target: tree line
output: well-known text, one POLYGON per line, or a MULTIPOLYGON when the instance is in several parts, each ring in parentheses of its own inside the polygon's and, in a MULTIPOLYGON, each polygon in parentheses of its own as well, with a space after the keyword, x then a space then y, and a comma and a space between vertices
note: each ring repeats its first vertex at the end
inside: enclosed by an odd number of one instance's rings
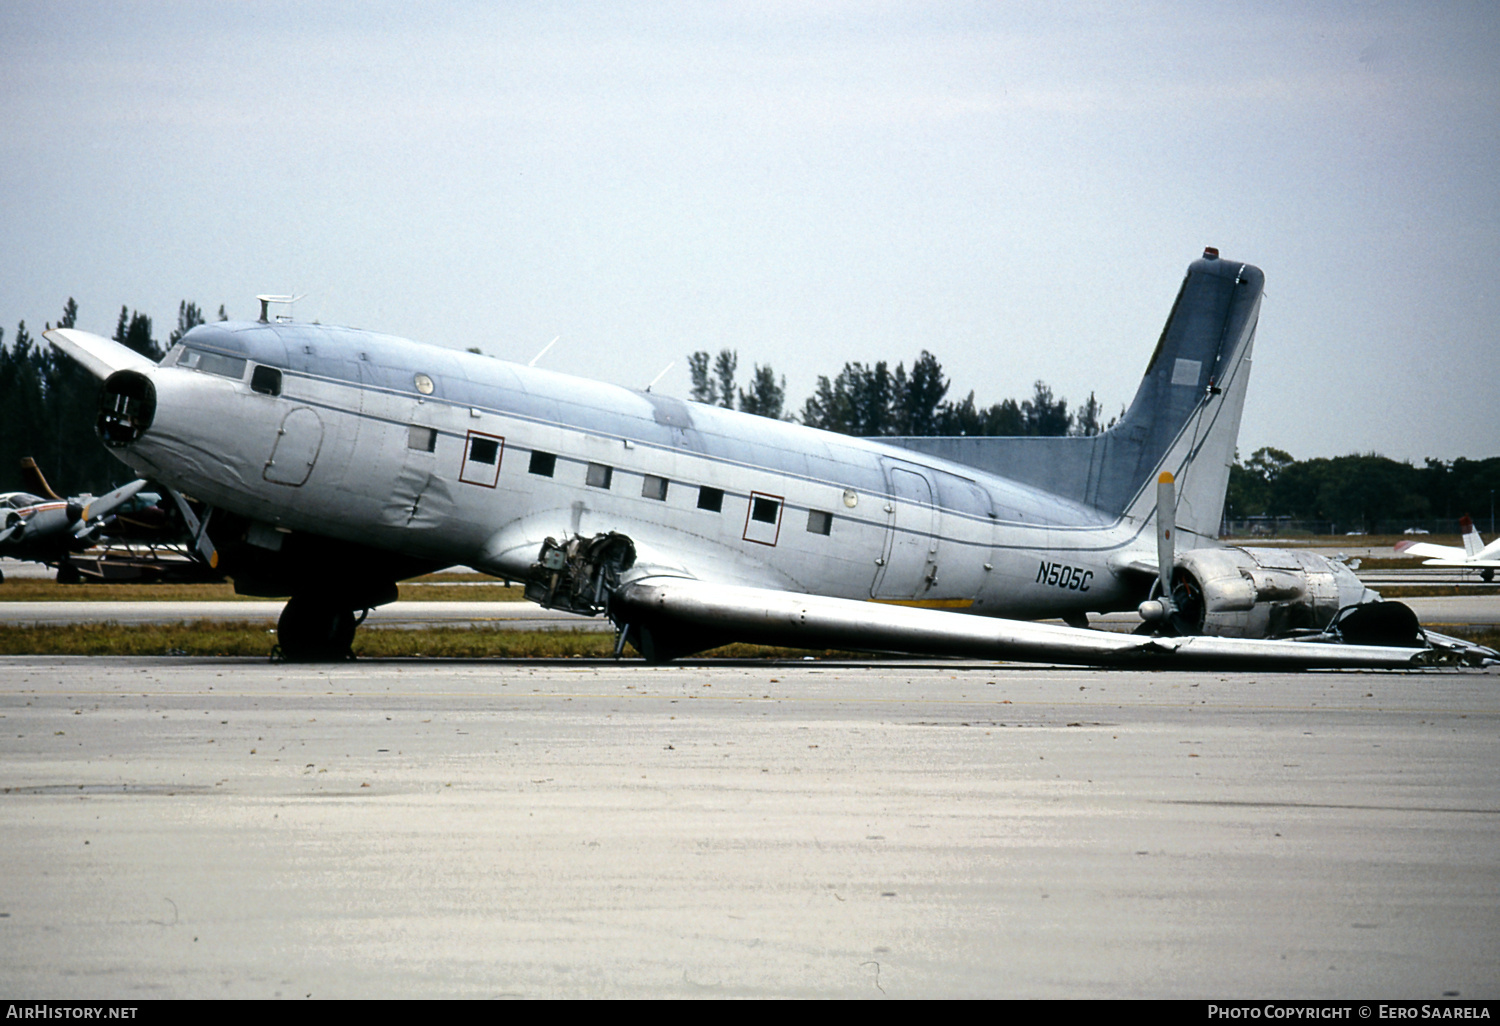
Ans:
MULTIPOLYGON (((705 351, 690 353, 691 399, 776 419, 796 419, 810 426, 858 436, 967 435, 1093 435, 1109 428, 1094 394, 1075 410, 1042 381, 1034 382, 1031 396, 980 406, 971 390, 961 401, 949 398, 951 384, 935 355, 924 349, 908 369, 904 364, 847 362, 835 376, 822 375, 795 417, 787 408, 785 379, 767 365, 754 364, 748 384, 738 385, 739 354, 726 348, 714 356, 705 351)), ((1267 447, 1232 465, 1225 514, 1228 520, 1272 522, 1282 519, 1323 522, 1342 530, 1391 531, 1410 523, 1445 530, 1466 512, 1486 529, 1500 483, 1500 457, 1445 461, 1428 458, 1420 467, 1370 453, 1299 461, 1283 450, 1267 447)), ((0 327, 0 492, 23 488, 18 467, 21 456, 34 456, 58 491, 101 493, 130 479, 130 471, 106 451, 95 435, 98 385, 91 375, 30 332, 23 320, 9 338, 0 327)), ((154 361, 205 317, 197 304, 184 300, 165 345, 157 340, 151 317, 122 305, 113 338, 154 361)), ((74 327, 79 306, 69 297, 55 327, 74 327)), ((228 319, 221 305, 218 320, 228 319)))
POLYGON ((1500 486, 1500 457, 1445 461, 1427 458, 1420 467, 1371 453, 1299 461, 1283 450, 1265 446, 1232 466, 1224 516, 1231 521, 1262 520, 1271 528, 1279 518, 1327 524, 1330 532, 1396 533, 1413 526, 1447 533, 1457 531, 1457 518, 1468 513, 1488 535, 1500 486))
POLYGON ((693 400, 777 419, 797 419, 808 426, 858 436, 1096 435, 1113 424, 1101 424, 1101 405, 1092 393, 1080 409, 1070 412, 1066 398, 1056 397, 1044 381, 1035 381, 1030 399, 1006 399, 985 408, 976 404, 973 390, 960 402, 947 398, 951 386, 936 356, 924 349, 907 372, 903 361, 892 371, 887 360, 869 364, 850 362, 833 378, 820 374, 814 394, 804 401, 799 418, 785 410, 785 377, 777 378, 771 366, 755 365, 748 389, 735 387, 738 352, 724 348, 715 358, 703 350, 688 355, 693 400))

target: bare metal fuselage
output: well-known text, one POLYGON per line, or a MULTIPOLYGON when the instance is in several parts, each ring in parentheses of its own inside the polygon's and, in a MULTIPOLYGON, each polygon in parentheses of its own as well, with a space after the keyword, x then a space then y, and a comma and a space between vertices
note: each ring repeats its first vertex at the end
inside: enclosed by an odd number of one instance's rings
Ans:
POLYGON ((707 582, 940 607, 995 616, 1037 618, 1130 607, 1140 600, 1140 585, 1117 572, 1150 546, 1136 518, 1114 516, 969 468, 900 448, 375 334, 301 325, 241 324, 196 329, 183 349, 236 354, 246 362, 239 377, 181 366, 175 353, 151 373, 157 405, 152 428, 119 455, 137 469, 208 503, 284 532, 307 532, 514 578, 525 577, 544 538, 612 531, 630 536, 637 550, 637 574, 689 576, 707 582), (250 387, 257 356, 280 371, 279 395, 263 394, 250 387))

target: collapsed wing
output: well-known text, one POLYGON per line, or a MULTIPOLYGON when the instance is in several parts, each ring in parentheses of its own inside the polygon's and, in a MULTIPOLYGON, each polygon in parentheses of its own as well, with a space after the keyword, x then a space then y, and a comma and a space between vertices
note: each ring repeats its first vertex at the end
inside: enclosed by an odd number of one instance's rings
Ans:
POLYGON ((148 358, 113 340, 76 329, 59 328, 44 331, 44 338, 57 349, 77 361, 96 378, 103 380, 116 371, 127 369, 146 371, 156 368, 156 364, 148 358))
POLYGON ((1479 662, 1496 656, 1494 652, 1448 639, 1421 649, 1290 640, 1258 640, 1199 636, 1155 638, 739 586, 725 586, 677 577, 646 577, 621 586, 612 596, 610 615, 638 635, 631 640, 650 657, 651 638, 665 639, 658 649, 671 653, 673 637, 687 639, 681 652, 695 651, 693 640, 721 638, 800 648, 842 648, 989 659, 1093 665, 1150 666, 1190 669, 1414 668, 1456 661, 1479 662))

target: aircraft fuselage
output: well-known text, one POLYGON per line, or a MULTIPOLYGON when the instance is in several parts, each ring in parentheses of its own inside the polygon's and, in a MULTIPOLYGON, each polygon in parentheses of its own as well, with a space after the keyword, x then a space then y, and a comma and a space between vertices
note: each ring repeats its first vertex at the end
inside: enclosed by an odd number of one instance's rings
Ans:
POLYGON ((527 577, 545 538, 613 531, 630 536, 642 564, 713 582, 1034 618, 1132 607, 1141 599, 1138 583, 1118 574, 1128 552, 1145 549, 1139 524, 980 471, 892 446, 372 333, 308 325, 216 324, 194 329, 150 376, 156 403, 150 428, 116 452, 141 473, 253 522, 249 543, 277 548, 279 534, 302 532, 517 579, 527 577))

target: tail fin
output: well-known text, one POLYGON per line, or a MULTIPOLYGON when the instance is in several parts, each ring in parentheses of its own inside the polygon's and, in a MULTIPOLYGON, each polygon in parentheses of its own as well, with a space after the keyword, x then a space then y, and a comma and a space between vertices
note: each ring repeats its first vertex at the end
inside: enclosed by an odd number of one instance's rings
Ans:
POLYGON ((1170 471, 1177 480, 1177 525, 1180 549, 1189 549, 1217 536, 1249 377, 1251 352, 1265 278, 1257 267, 1219 259, 1217 250, 1207 249, 1203 258, 1191 264, 1132 404, 1118 425, 1094 437, 894 438, 897 444, 1036 486, 1102 510, 1147 519, 1155 508, 1154 484, 1160 472, 1170 471))
POLYGON ((40 468, 32 457, 22 457, 20 461, 21 473, 25 488, 35 494, 52 500, 61 501, 62 497, 58 495, 53 491, 40 468))
POLYGON ((1460 519, 1460 525, 1465 556, 1470 559, 1478 558, 1484 549, 1482 538, 1472 520, 1470 516, 1466 514, 1460 519))

